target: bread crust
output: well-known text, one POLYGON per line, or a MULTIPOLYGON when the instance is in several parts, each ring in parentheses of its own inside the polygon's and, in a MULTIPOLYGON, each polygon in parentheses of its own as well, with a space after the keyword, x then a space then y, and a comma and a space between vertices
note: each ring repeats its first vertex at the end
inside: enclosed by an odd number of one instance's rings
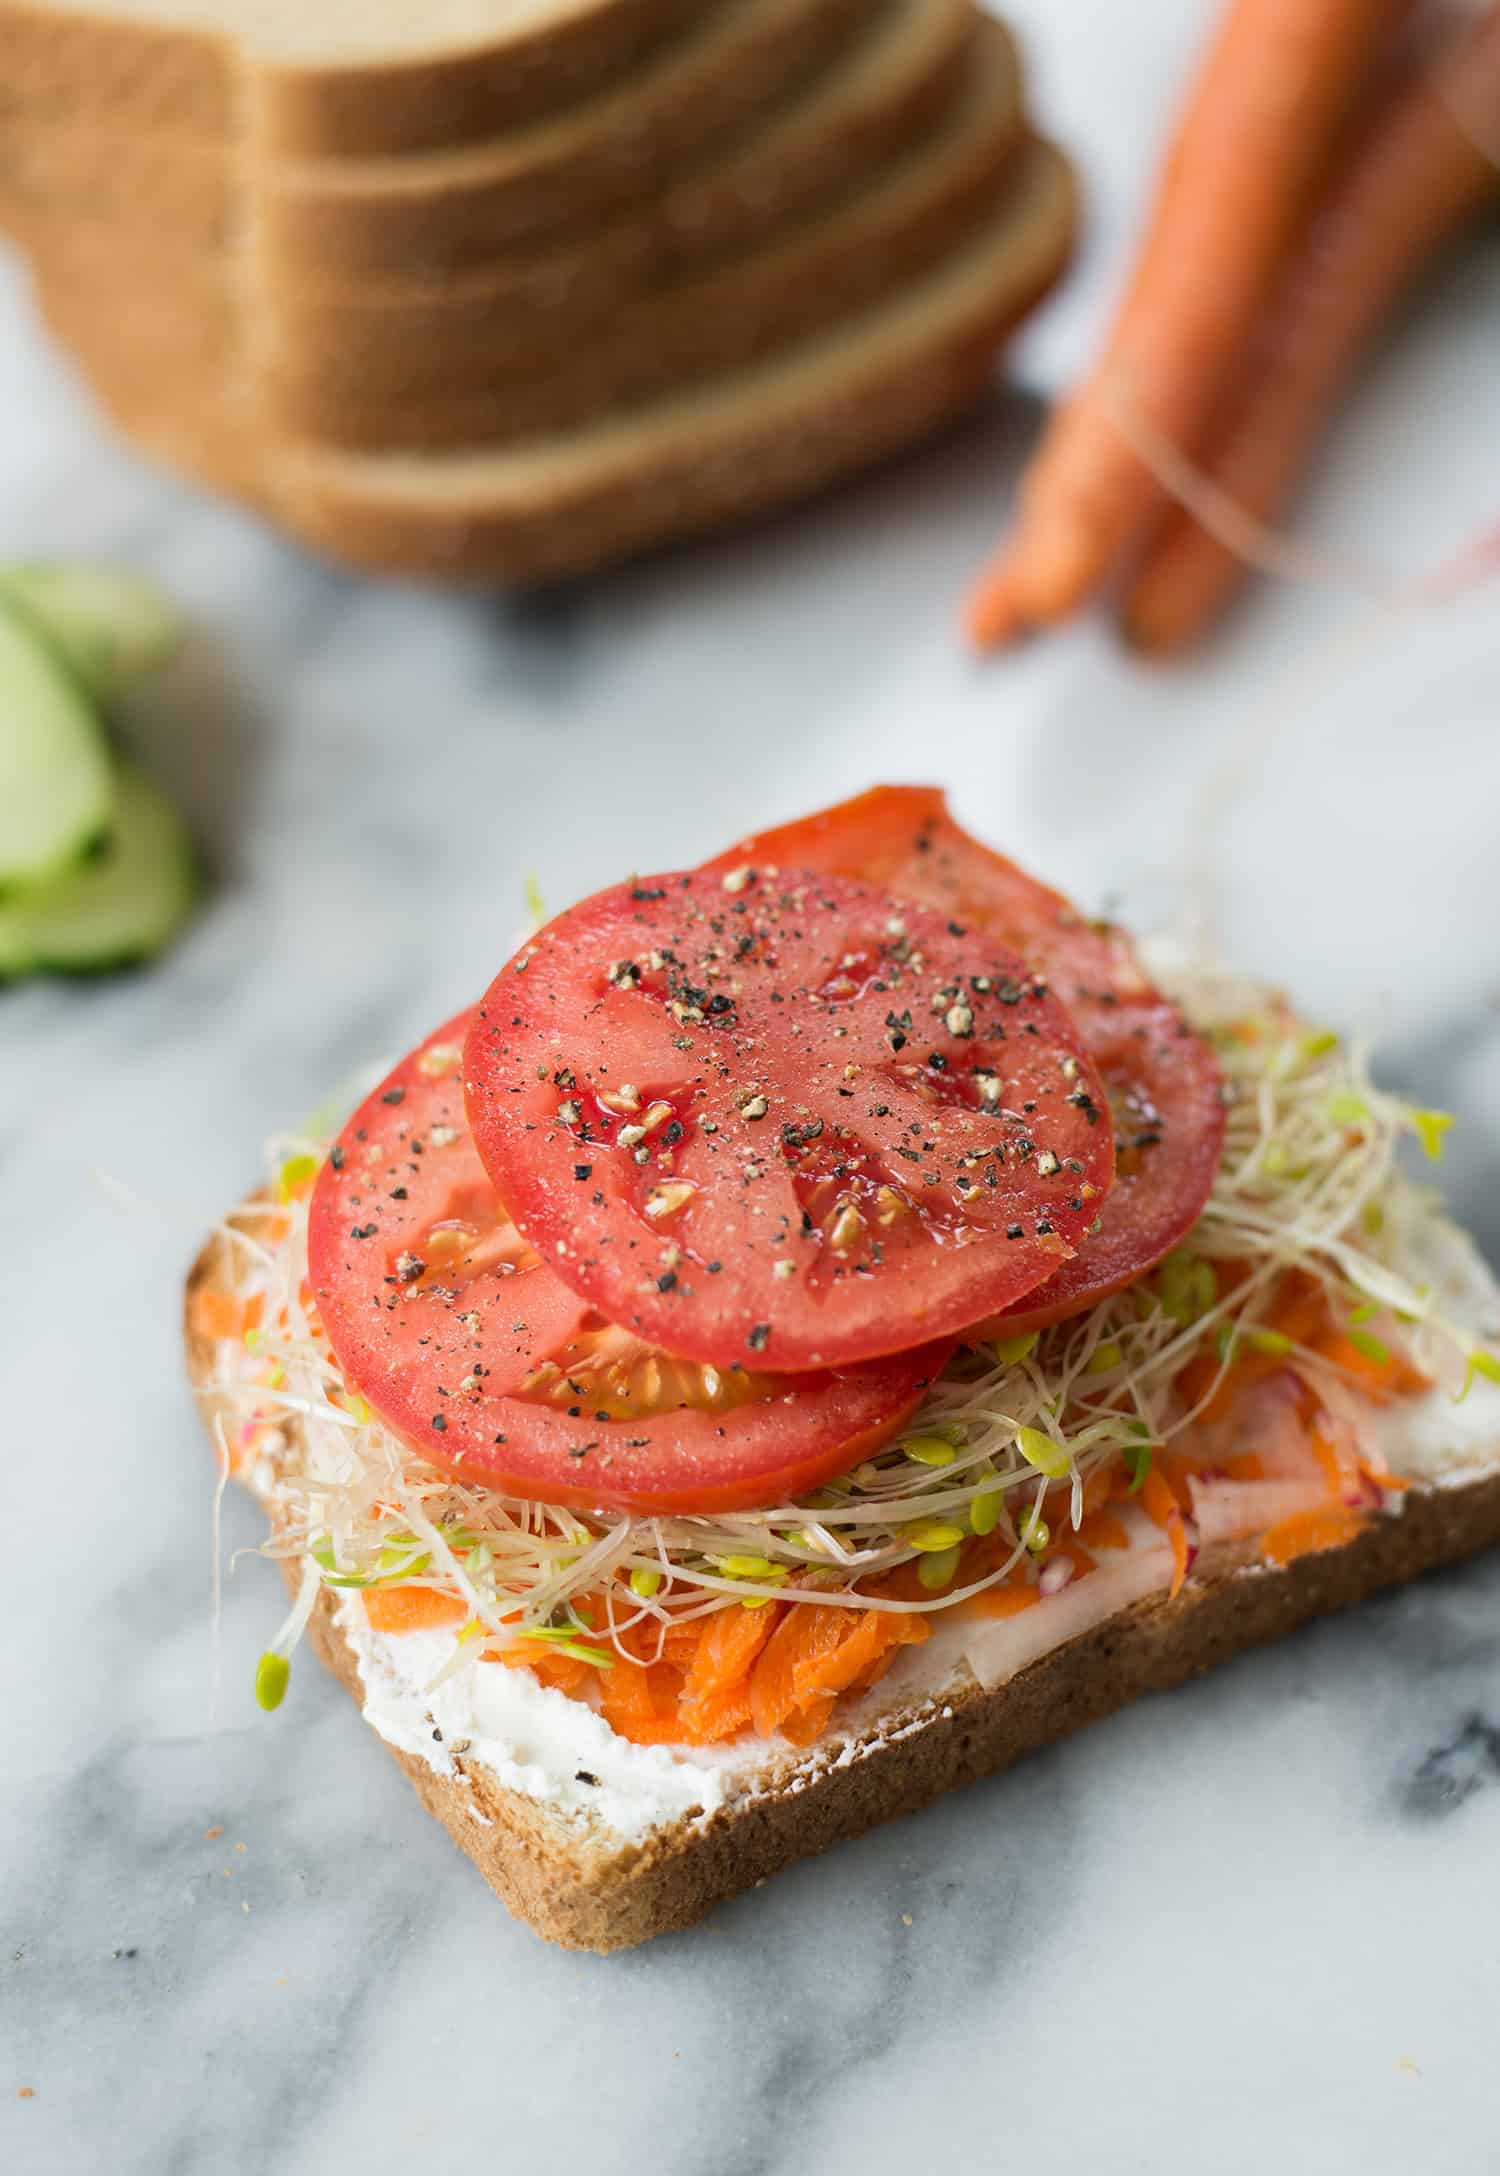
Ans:
MULTIPOLYGON (((796 1862, 1001 1769, 1148 1694, 1170 1688, 1305 1624, 1500 1542, 1499 1472, 1464 1485, 1407 1490, 1400 1515, 1376 1518, 1348 1544, 1274 1568, 1243 1547, 1204 1553, 1177 1599, 1147 1599, 1040 1659, 991 1692, 969 1680, 888 1712, 863 1737, 839 1732, 806 1753, 768 1761, 764 1787, 732 1798, 704 1819, 688 1815, 637 1844, 607 1842, 504 1788, 484 1769, 457 1759, 458 1778, 441 1775, 415 1756, 387 1745, 424 1803, 515 1915, 561 1946, 606 1953, 691 1925, 722 1901, 796 1862)), ((210 1426, 221 1402, 209 1388, 213 1352, 192 1330, 194 1296, 222 1280, 228 1242, 217 1236, 201 1253, 188 1279, 187 1368, 210 1426)), ((318 1656, 362 1706, 357 1660, 323 1590, 308 1631, 318 1656)))

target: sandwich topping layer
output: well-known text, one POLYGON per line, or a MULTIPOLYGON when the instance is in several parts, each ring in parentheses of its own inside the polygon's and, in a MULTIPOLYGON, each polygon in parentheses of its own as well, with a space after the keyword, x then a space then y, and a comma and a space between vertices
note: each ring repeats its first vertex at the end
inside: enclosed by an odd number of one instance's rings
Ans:
POLYGON ((807 1498, 726 1519, 629 1517, 515 1502, 427 1467, 347 1388, 308 1308, 305 1198, 325 1150, 316 1138, 274 1145, 272 1194, 231 1222, 232 1279, 197 1326, 216 1352, 208 1392, 233 1398, 238 1421, 220 1434, 228 1465, 269 1504, 275 1553, 300 1565, 300 1594, 278 1647, 288 1648, 327 1586, 359 1664, 368 1718, 384 1737, 445 1775, 476 1763, 521 1796, 626 1840, 713 1811, 805 1756, 846 1760, 962 1685, 995 1685, 1119 1611, 1227 1562, 1236 1570, 1341 1545, 1372 1520, 1400 1517, 1407 1486, 1461 1485, 1485 1469, 1500 1438, 1500 1365, 1483 1345, 1500 1334, 1500 1298, 1469 1244, 1394 1164, 1403 1132, 1440 1148, 1442 1115, 1413 1111, 1371 1087, 1359 1054, 1299 1023, 1274 994, 1216 975, 1195 975, 1177 993, 1229 1080, 1226 1146, 1212 1197, 1186 1243, 1146 1276, 1065 1324, 960 1353, 899 1439, 807 1498), (699 1667, 713 1635, 718 1673, 699 1667))

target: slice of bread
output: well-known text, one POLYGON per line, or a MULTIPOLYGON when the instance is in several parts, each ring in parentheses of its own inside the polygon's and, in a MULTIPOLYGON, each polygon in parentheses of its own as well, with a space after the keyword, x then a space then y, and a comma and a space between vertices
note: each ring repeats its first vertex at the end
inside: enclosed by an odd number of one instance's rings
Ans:
POLYGON ((718 372, 730 372, 871 305, 933 266, 999 199, 1024 130, 1012 46, 997 26, 982 38, 966 81, 940 125, 879 177, 848 193, 827 215, 784 229, 756 249, 728 254, 697 275, 597 309, 582 295, 563 327, 548 318, 499 312, 484 339, 424 347, 392 342, 278 365, 250 344, 257 399, 272 434, 337 446, 378 451, 503 445, 530 435, 575 428, 616 409, 634 407, 718 372))
POLYGON ((233 167, 222 151, 192 144, 165 151, 146 133, 104 126, 95 129, 59 128, 28 113, 13 121, 0 121, 0 230, 35 255, 81 244, 117 267, 121 275, 218 253, 233 245, 242 225, 241 194, 233 167))
POLYGON ((43 114, 87 127, 104 124, 216 147, 241 128, 268 152, 307 156, 380 156, 474 140, 595 92, 702 11, 703 0, 385 0, 67 0, 2 0, 0 15, 0 120, 43 114))
MULTIPOLYGON (((369 1715, 426 1806, 513 1912, 552 1942, 607 1953, 692 1924, 718 1903, 798 1861, 999 1769, 1152 1691, 1164 1690, 1304 1624, 1500 1541, 1500 1435, 1488 1459, 1405 1492, 1395 1513, 1378 1516, 1347 1543, 1275 1567, 1246 1545, 1203 1550, 1177 1599, 1147 1597, 987 1687, 942 1635, 913 1651, 809 1751, 760 1740, 718 1764, 685 1750, 666 1789, 662 1750, 629 1749, 659 1817, 612 1823, 577 1803, 611 1779, 591 1770, 563 1776, 549 1797, 525 1769, 509 1782, 462 1741, 445 1740, 414 1689, 407 1702, 412 1727, 398 1728, 356 1600, 339 1604, 322 1588, 308 1630, 315 1652, 369 1715)), ((188 1368, 209 1427, 233 1411, 215 1388, 214 1349, 188 1329, 188 1368)), ((189 1323, 196 1294, 225 1285, 227 1240, 218 1237, 202 1252, 189 1281, 189 1323)), ((554 1731, 563 1694, 543 1693, 554 1731)))
POLYGON ((1020 155, 1000 205, 934 270, 822 334, 738 372, 579 431, 517 447, 455 455, 345 454, 305 445, 274 445, 268 461, 269 496, 292 533, 338 561, 379 570, 483 583, 548 578, 593 567, 671 537, 694 534, 801 497, 923 435, 970 403, 982 390, 1003 337, 1059 276, 1071 248, 1077 212, 1071 168, 1053 147, 1034 140, 1020 155))
POLYGON ((537 123, 469 146, 378 159, 256 159, 249 170, 250 238, 264 283, 309 279, 324 285, 473 264, 525 240, 645 197, 757 120, 804 83, 873 17, 880 0, 715 0, 686 31, 605 92, 537 123))
MULTIPOLYGON (((938 124, 959 89, 979 27, 971 0, 883 0, 859 36, 810 82, 722 152, 627 212, 446 276, 420 266, 410 277, 259 287, 254 300, 256 343, 268 364, 307 367, 356 355, 402 358, 465 352, 495 337, 496 323, 520 319, 551 332, 764 237, 878 175, 938 124)), ((147 142, 49 129, 42 123, 0 135, 0 222, 55 278, 63 272, 105 297, 143 281, 164 301, 186 280, 200 285, 234 228, 228 162, 203 152, 155 152, 147 142)), ((1016 131, 1022 126, 1020 62, 1009 39, 1016 131)), ((991 24, 991 43, 1006 35, 991 24)))
POLYGON ((265 435, 245 373, 210 369, 197 384, 168 333, 176 368, 163 359, 149 318, 127 334, 121 318, 78 309, 75 298, 39 283, 45 316, 85 367, 107 412, 180 467, 184 445, 213 447, 200 472, 219 489, 229 477, 254 474, 248 496, 301 539, 342 563, 461 581, 536 580, 584 570, 669 538, 697 533, 800 497, 925 434, 978 396, 1003 337, 1058 276, 1071 248, 1076 208, 1071 169, 1055 149, 1033 138, 1017 156, 1002 200, 940 265, 863 312, 754 366, 583 428, 510 448, 459 455, 349 454, 265 435))

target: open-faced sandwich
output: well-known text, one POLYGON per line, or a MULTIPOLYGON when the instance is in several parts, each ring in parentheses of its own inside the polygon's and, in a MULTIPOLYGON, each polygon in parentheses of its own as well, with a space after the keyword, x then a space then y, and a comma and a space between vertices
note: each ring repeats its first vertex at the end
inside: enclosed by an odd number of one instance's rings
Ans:
POLYGON ((259 1674, 262 1704, 276 1706, 302 1635, 351 1691, 434 1812, 517 1914, 557 1942, 609 1950, 678 1926, 783 1866, 1305 1620, 1500 1538, 1500 1303, 1477 1255, 1396 1163, 1404 1133, 1436 1154, 1447 1121, 1376 1091, 1358 1054, 1265 989, 1197 970, 1164 995, 1119 929, 1096 923, 957 828, 936 791, 885 787, 683 873, 626 880, 540 928, 467 1011, 404 1057, 331 1138, 276 1143, 266 1186, 220 1226, 192 1271, 187 1316, 191 1371, 226 1467, 264 1503, 294 1605, 259 1674))

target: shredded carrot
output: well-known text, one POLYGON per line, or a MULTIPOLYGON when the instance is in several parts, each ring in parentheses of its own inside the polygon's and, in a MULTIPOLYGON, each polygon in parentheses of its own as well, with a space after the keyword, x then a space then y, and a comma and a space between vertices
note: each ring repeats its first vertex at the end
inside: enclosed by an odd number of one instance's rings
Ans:
POLYGON ((242 1339, 247 1331, 260 1325, 263 1313, 264 1297, 258 1294, 242 1300, 228 1293, 206 1286, 195 1294, 192 1310, 192 1328, 195 1334, 207 1339, 242 1339))
MULTIPOLYGON (((1206 1424, 1222 1419, 1253 1384, 1287 1365, 1285 1355, 1263 1352, 1242 1340, 1227 1368, 1210 1344, 1194 1354, 1177 1376, 1177 1388, 1189 1407, 1201 1408, 1200 1417, 1206 1424)), ((1329 1325, 1328 1300, 1321 1284, 1305 1272, 1295 1269, 1282 1278, 1263 1326, 1296 1345, 1309 1345, 1329 1325)))
MULTIPOLYGON (((1241 527, 1264 534, 1291 494, 1313 440, 1376 330, 1449 239, 1494 197, 1494 166, 1460 116, 1500 111, 1500 14, 1491 9, 1391 92, 1369 123, 1293 259, 1237 393, 1235 406, 1206 464, 1208 482, 1241 527)), ((1169 514, 1141 562, 1122 609, 1125 631, 1135 646, 1156 653, 1176 652, 1193 641, 1227 604, 1248 570, 1245 553, 1180 509, 1169 514)))
POLYGON ((1270 1530, 1261 1540, 1261 1552, 1272 1562, 1285 1565, 1299 1556, 1342 1546, 1361 1530, 1365 1520, 1358 1511, 1342 1505, 1332 1504, 1293 1515, 1270 1530))
POLYGON ((678 1742, 683 1734, 676 1704, 681 1682, 680 1673, 667 1663, 644 1666, 621 1658, 599 1674, 601 1711, 613 1730, 634 1743, 646 1745, 678 1742))
POLYGON ((436 1589, 414 1585, 399 1585, 386 1588, 371 1588, 364 1592, 365 1612, 371 1629, 385 1633, 400 1633, 434 1628, 461 1622, 467 1617, 467 1609, 460 1600, 436 1589))
POLYGON ((595 1681, 595 1667, 580 1658, 529 1642, 516 1642, 500 1650, 483 1653, 480 1659, 514 1668, 527 1668, 541 1683, 575 1698, 595 1681))
POLYGON ((1186 1528, 1182 1511, 1172 1487, 1157 1461, 1153 1461, 1140 1491, 1142 1506, 1153 1522, 1165 1533, 1172 1551, 1174 1568, 1170 1592, 1173 1599, 1178 1594, 1186 1578, 1189 1554, 1186 1528))
POLYGON ((1162 490, 1119 427, 1122 401, 1189 453, 1196 452, 1292 242, 1347 116, 1376 65, 1407 0, 1233 0, 1186 100, 1160 177, 1150 230, 1101 359, 1086 383, 1057 411, 1023 483, 1017 532, 969 601, 968 631, 984 647, 1070 614, 1099 587, 1162 504, 1162 490))
POLYGON ((681 1705, 682 1722, 690 1738, 705 1742, 732 1734, 750 1721, 750 1675, 773 1632, 781 1613, 777 1604, 751 1612, 736 1604, 701 1621, 699 1632, 684 1684, 681 1705))
POLYGON ((1081 1548, 1093 1553, 1103 1550, 1119 1550, 1129 1547, 1129 1535, 1123 1521, 1114 1513, 1101 1508, 1086 1518, 1077 1533, 1077 1542, 1081 1548))
POLYGON ((1315 1340, 1313 1349, 1343 1374, 1351 1378, 1365 1396, 1378 1403, 1388 1402, 1392 1397, 1418 1394, 1431 1387, 1429 1381, 1396 1347, 1388 1347, 1383 1358, 1356 1344, 1347 1333, 1333 1328, 1315 1340))
POLYGON ((1114 1469, 1105 1463, 1093 1469, 1084 1481, 1082 1489, 1082 1507, 1086 1517, 1102 1508, 1110 1499, 1115 1476, 1114 1469))
POLYGON ((761 1735, 799 1730, 813 1712, 823 1711, 824 1721, 834 1699, 890 1656, 899 1645, 928 1639, 932 1628, 924 1617, 880 1611, 853 1612, 833 1606, 802 1604, 788 1610, 754 1665, 750 1681, 752 1718, 761 1735))
POLYGON ((1005 1618, 1029 1608, 1040 1600, 1039 1588, 1033 1583, 1013 1583, 1008 1581, 984 1590, 962 1605, 965 1613, 984 1618, 1005 1618))
POLYGON ((694 1744, 711 1744, 735 1737, 749 1726, 752 1718, 749 1680, 745 1679, 709 1693, 691 1706, 684 1701, 679 1708, 683 1742, 694 1744))

